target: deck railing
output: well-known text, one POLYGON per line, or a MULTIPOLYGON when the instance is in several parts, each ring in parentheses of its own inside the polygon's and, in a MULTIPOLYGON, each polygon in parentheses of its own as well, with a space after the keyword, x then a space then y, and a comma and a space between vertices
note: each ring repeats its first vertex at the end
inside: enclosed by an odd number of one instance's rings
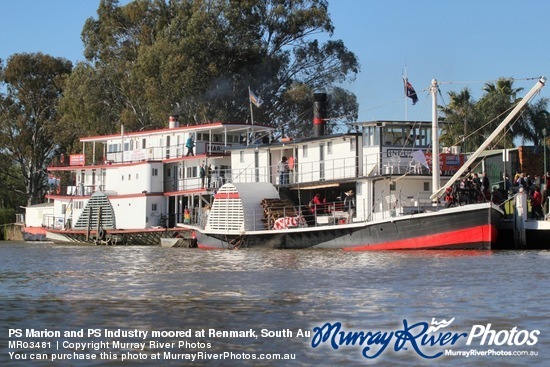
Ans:
MULTIPOLYGON (((386 157, 382 152, 358 157, 346 157, 314 162, 297 162, 291 170, 283 177, 277 170, 278 163, 270 166, 223 169, 216 169, 212 171, 210 178, 206 177, 204 181, 199 177, 165 178, 163 184, 163 192, 176 192, 208 189, 215 190, 226 182, 245 183, 267 182, 276 185, 308 184, 321 181, 338 182, 357 179, 367 177, 393 175, 425 175, 430 173, 429 169, 408 157, 386 157)), ((66 196, 90 196, 93 192, 106 190, 116 192, 114 185, 108 182, 102 182, 100 177, 98 182, 92 185, 79 183, 75 185, 56 187, 52 188, 50 194, 66 196)), ((198 174, 199 170, 192 170, 198 174)))

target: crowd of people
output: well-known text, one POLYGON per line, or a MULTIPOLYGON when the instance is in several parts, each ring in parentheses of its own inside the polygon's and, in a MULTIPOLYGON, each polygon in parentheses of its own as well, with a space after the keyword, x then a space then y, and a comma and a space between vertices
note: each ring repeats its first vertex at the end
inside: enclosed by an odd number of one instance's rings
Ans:
POLYGON ((546 174, 542 176, 536 175, 533 177, 523 172, 517 172, 513 180, 510 184, 508 176, 505 181, 510 185, 511 192, 515 193, 522 192, 526 193, 531 205, 531 219, 544 219, 545 215, 549 213, 548 200, 548 190, 550 187, 550 172, 546 172, 546 174))
POLYGON ((489 180, 485 171, 481 176, 477 173, 470 173, 468 172, 461 180, 456 182, 453 186, 448 188, 446 192, 445 201, 447 207, 487 201, 492 201, 498 205, 503 201, 503 196, 496 186, 491 188, 489 180))
POLYGON ((453 186, 447 189, 445 197, 446 207, 452 206, 491 201, 497 205, 501 204, 510 197, 518 193, 525 193, 531 205, 531 219, 543 219, 545 215, 549 212, 548 201, 548 190, 550 187, 550 171, 543 176, 536 175, 533 177, 523 172, 518 172, 511 181, 509 175, 505 173, 504 182, 501 189, 496 185, 491 187, 486 172, 481 174, 468 172, 465 176, 453 186))

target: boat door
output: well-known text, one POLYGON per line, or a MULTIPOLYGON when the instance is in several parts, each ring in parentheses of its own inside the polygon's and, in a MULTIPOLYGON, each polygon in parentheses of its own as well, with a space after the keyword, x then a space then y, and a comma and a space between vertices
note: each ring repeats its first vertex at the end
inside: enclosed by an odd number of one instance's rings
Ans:
POLYGON ((320 143, 319 146, 320 149, 319 154, 319 180, 325 180, 325 161, 324 163, 325 157, 325 145, 324 143, 320 143))
POLYGON ((176 222, 177 218, 176 207, 176 198, 175 196, 171 196, 169 197, 168 198, 168 224, 167 222, 168 227, 175 227, 176 222))

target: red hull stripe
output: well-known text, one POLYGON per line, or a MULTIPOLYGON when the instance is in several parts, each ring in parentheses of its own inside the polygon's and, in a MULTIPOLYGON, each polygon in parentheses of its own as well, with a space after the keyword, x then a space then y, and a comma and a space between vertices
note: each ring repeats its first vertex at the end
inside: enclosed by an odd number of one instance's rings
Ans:
POLYGON ((219 194, 215 194, 214 198, 217 199, 239 199, 240 197, 238 193, 217 193, 219 194))
POLYGON ((442 233, 438 234, 422 236, 414 238, 395 241, 369 245, 364 245, 344 248, 345 251, 385 250, 439 248, 444 248, 448 246, 458 246, 462 244, 467 245, 473 243, 492 243, 496 240, 497 230, 494 226, 488 224, 476 227, 442 233))
MULTIPOLYGON (((201 249, 208 250, 222 250, 226 248, 210 246, 209 246, 198 244, 197 243, 197 247, 201 249)), ((229 248, 229 247, 227 248, 228 250, 229 248)))

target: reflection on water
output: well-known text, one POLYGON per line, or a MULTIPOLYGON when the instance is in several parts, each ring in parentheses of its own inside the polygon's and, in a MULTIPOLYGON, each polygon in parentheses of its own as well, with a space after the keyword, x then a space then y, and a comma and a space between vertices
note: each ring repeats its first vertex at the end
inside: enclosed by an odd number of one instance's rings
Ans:
MULTIPOLYGON (((405 319, 415 322, 455 318, 456 328, 468 332, 472 325, 490 323, 500 328, 540 329, 544 333, 550 332, 547 307, 550 299, 547 283, 550 273, 548 263, 550 252, 433 251, 349 252, 327 250, 295 251, 266 250, 211 251, 142 247, 93 247, 65 246, 43 243, 2 243, 0 247, 1 266, 0 271, 0 320, 6 328, 62 329, 98 328, 158 330, 178 330, 212 328, 221 330, 272 329, 311 329, 324 323, 340 321, 350 330, 397 330, 405 319)), ((309 339, 215 339, 212 350, 282 353, 296 353, 297 359, 291 363, 257 363, 253 365, 309 366, 313 364, 328 365, 342 364, 353 365, 369 363, 355 350, 311 349, 309 339)), ((488 364, 511 365, 542 365, 544 358, 486 360, 443 357, 445 364, 455 366, 488 364)), ((383 360, 393 365, 429 365, 411 354, 392 352, 384 353, 383 360)), ((536 349, 542 353, 550 347, 549 338, 541 337, 536 349)), ((5 332, 0 337, 1 346, 0 359, 6 356, 7 336, 5 332)), ((207 365, 243 365, 234 361, 201 363, 207 365)), ((96 365, 110 365, 105 362, 96 365)))

